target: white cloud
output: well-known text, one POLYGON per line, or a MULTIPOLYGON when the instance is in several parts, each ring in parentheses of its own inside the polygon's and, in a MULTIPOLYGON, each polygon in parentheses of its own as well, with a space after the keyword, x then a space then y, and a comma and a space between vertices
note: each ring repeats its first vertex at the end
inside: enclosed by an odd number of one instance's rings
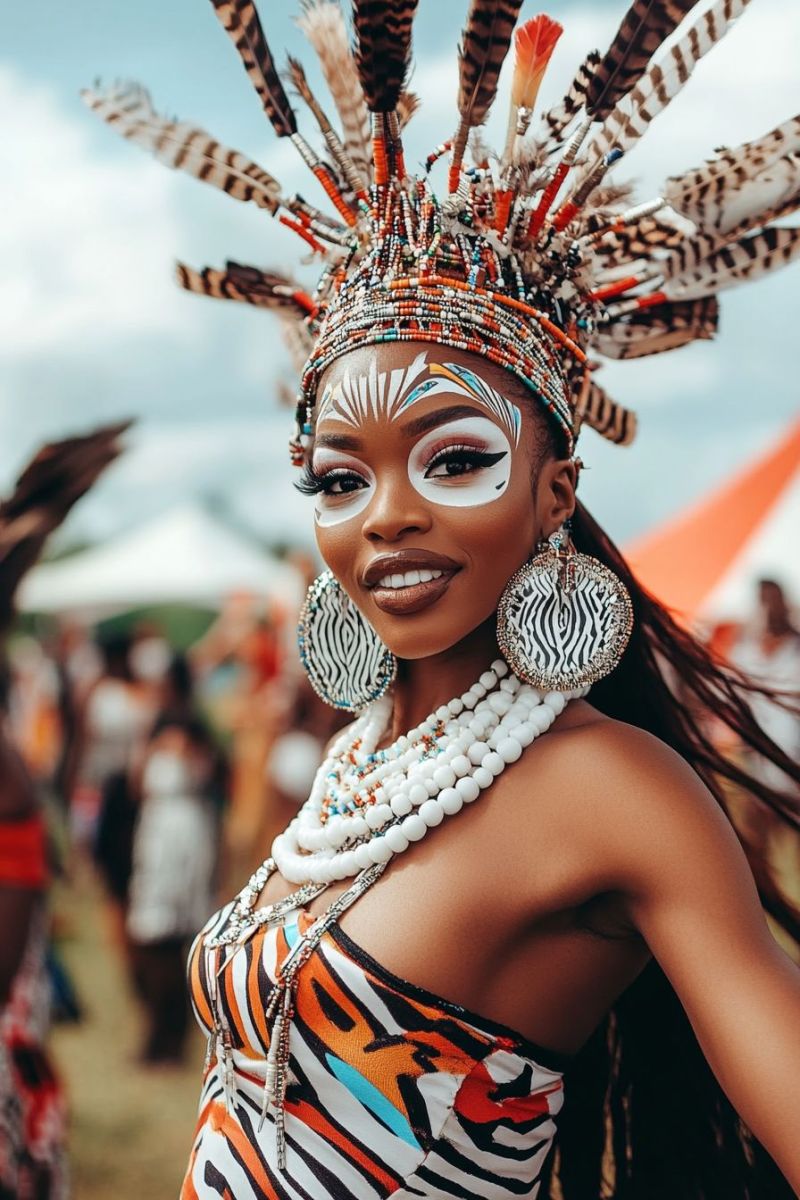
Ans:
POLYGON ((182 306, 175 305, 168 267, 177 241, 178 219, 170 176, 154 163, 126 157, 105 161, 94 152, 85 126, 66 114, 49 88, 29 83, 7 66, 0 66, 0 119, 4 132, 4 163, 13 186, 4 187, 3 220, 0 224, 0 307, 3 311, 4 333, 0 354, 5 364, 53 352, 83 355, 89 347, 136 335, 186 332, 189 324, 182 306))

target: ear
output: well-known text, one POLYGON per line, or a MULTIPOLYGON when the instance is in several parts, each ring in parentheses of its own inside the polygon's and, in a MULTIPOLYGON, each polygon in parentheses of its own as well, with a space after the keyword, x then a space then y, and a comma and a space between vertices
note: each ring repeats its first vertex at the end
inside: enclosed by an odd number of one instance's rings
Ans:
POLYGON ((540 538, 546 538, 559 529, 574 513, 576 502, 577 468, 574 459, 548 459, 541 466, 536 484, 536 515, 540 538))

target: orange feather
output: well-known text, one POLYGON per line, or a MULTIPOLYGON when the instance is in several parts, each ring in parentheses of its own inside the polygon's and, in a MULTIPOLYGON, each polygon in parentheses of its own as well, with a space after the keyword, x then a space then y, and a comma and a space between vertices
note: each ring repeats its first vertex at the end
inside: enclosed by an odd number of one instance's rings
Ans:
POLYGON ((541 13, 520 26, 515 35, 515 65, 512 83, 512 103, 518 108, 533 109, 542 79, 557 42, 564 28, 547 14, 541 13))

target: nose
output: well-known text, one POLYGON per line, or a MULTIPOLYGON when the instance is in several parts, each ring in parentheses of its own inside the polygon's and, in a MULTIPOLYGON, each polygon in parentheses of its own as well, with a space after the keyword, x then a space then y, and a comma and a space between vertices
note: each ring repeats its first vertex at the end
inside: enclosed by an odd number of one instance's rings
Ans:
POLYGON ((372 543, 390 543, 398 541, 410 534, 424 533, 430 530, 432 523, 430 511, 420 495, 411 485, 407 477, 400 478, 393 473, 377 484, 373 498, 366 512, 362 526, 362 534, 372 543))

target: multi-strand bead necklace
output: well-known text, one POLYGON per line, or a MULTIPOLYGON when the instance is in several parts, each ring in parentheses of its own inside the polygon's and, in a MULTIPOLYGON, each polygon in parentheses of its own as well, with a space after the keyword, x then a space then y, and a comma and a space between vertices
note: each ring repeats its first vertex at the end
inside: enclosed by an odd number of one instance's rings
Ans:
MULTIPOLYGON (((379 748, 391 720, 392 703, 388 695, 375 702, 336 740, 318 772, 309 799, 286 830, 273 842, 272 857, 262 865, 239 895, 225 927, 205 941, 206 952, 214 958, 208 974, 215 979, 231 959, 221 955, 224 946, 239 947, 259 928, 280 924, 289 913, 308 904, 334 882, 353 877, 353 881, 301 935, 282 964, 265 1013, 270 1026, 270 1043, 266 1065, 262 1121, 271 1106, 275 1117, 279 1166, 285 1166, 285 1099, 289 1075, 290 1035, 298 973, 325 933, 382 874, 390 860, 476 799, 537 737, 546 732, 571 699, 585 695, 589 688, 543 694, 511 673, 505 661, 498 658, 463 695, 436 709, 421 723, 385 748, 379 748), (259 895, 276 868, 287 881, 300 885, 294 893, 262 908, 255 908, 259 895)), ((215 1042, 227 1099, 234 1080, 231 1039, 222 1013, 214 1003, 215 1042)))

